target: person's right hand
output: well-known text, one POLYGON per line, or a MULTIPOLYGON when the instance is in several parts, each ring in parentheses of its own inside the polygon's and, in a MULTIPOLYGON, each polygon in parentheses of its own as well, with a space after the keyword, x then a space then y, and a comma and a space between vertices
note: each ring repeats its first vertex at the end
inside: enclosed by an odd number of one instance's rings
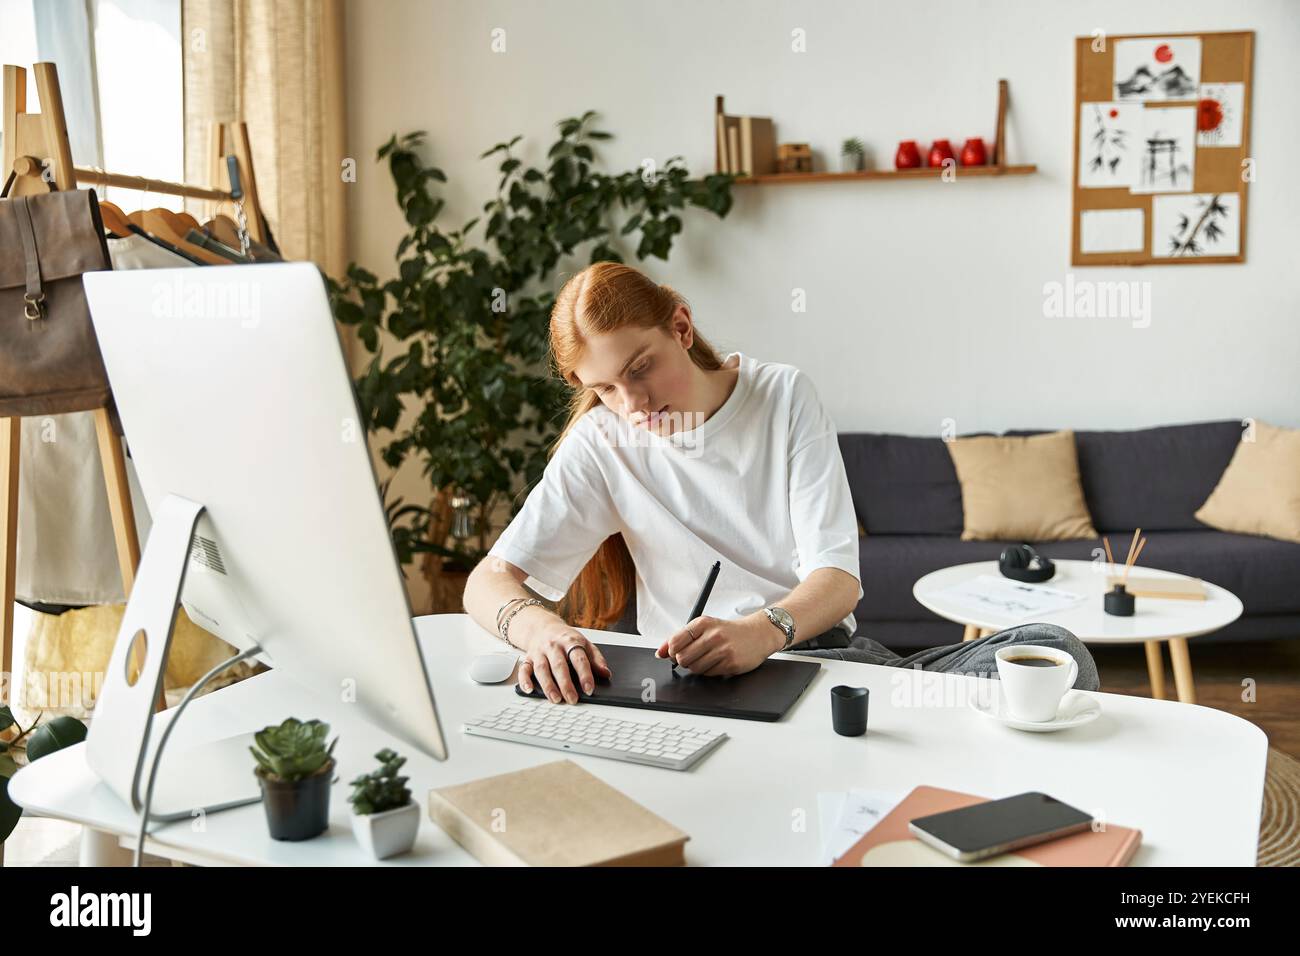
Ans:
POLYGON ((576 703, 581 699, 573 678, 575 673, 583 691, 589 694, 594 691, 596 675, 609 678, 612 673, 600 649, 578 631, 551 612, 531 614, 531 608, 520 612, 510 631, 512 640, 527 649, 517 667, 518 683, 525 693, 530 693, 536 684, 553 703, 576 703))

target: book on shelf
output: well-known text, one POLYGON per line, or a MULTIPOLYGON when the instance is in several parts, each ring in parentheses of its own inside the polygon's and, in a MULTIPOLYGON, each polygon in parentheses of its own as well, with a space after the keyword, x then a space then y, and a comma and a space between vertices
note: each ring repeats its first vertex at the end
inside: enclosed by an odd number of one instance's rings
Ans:
POLYGON ((716 117, 716 131, 720 172, 753 176, 777 172, 777 147, 774 123, 769 117, 734 116, 718 113, 716 117))
POLYGON ((769 118, 744 116, 740 118, 740 161, 742 171, 751 176, 758 176, 777 172, 776 151, 777 146, 773 121, 769 118))

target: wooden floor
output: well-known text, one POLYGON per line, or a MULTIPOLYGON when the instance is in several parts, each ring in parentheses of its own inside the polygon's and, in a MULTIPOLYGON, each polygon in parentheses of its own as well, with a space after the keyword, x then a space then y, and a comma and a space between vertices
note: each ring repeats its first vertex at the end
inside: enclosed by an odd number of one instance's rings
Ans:
MULTIPOLYGON (((1295 639, 1258 642, 1200 644, 1194 639, 1188 642, 1198 704, 1223 710, 1255 723, 1268 737, 1270 746, 1300 760, 1300 637, 1295 639), (1253 703, 1242 699, 1248 690, 1243 681, 1253 681, 1253 703)), ((1089 645, 1099 672, 1102 692, 1150 696, 1150 687, 1142 645, 1122 646, 1089 645)), ((1177 699, 1167 649, 1164 654, 1167 699, 1177 699)))

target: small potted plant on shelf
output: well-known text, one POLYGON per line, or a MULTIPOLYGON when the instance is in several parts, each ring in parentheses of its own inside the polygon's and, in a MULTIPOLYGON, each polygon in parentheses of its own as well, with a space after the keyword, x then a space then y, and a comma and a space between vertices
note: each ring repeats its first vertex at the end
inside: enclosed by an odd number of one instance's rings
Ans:
POLYGON ((335 764, 332 754, 337 737, 326 746, 325 740, 329 733, 329 725, 314 719, 306 722, 290 717, 277 726, 268 726, 255 733, 255 746, 249 748, 259 764, 254 771, 262 788, 264 805, 271 837, 276 840, 297 841, 315 837, 328 828, 329 800, 335 764))
POLYGON ((358 842, 370 851, 377 860, 407 852, 413 846, 419 826, 419 806, 411 800, 411 792, 405 785, 408 778, 397 774, 407 760, 387 747, 374 755, 381 765, 377 770, 356 777, 351 783, 355 790, 348 799, 353 805, 352 827, 358 842))
POLYGON ((855 171, 860 171, 864 169, 865 146, 860 138, 848 138, 843 141, 841 149, 841 159, 842 171, 848 172, 855 171))

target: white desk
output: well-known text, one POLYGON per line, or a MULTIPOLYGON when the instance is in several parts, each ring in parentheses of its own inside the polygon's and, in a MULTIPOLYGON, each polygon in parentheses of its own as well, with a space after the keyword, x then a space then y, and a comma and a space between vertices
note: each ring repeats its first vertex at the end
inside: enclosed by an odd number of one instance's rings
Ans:
MULTIPOLYGON (((723 728, 731 737, 691 771, 679 772, 578 755, 570 758, 692 835, 685 849, 689 864, 815 865, 819 854, 817 793, 863 787, 905 792, 922 783, 996 797, 1040 789, 1108 820, 1143 830, 1143 843, 1132 865, 1254 866, 1268 741, 1261 730, 1241 718, 1200 706, 1101 693, 1103 716, 1083 728, 1051 734, 1028 734, 1002 727, 967 710, 965 701, 980 679, 822 660, 823 669, 784 720, 770 723, 605 708, 620 718, 661 720, 723 728), (831 731, 829 688, 842 682, 871 688, 868 734, 843 738, 831 731)), ((279 673, 267 672, 194 701, 168 750, 275 723, 288 716, 325 718, 339 736, 330 830, 302 844, 272 841, 259 804, 168 825, 151 835, 148 852, 199 864, 363 865, 371 862, 352 838, 347 781, 373 764, 372 754, 390 744, 407 756, 411 790, 424 807, 428 789, 564 758, 558 751, 463 735, 460 722, 516 699, 512 685, 476 686, 465 673, 470 658, 502 647, 463 614, 420 617, 417 623, 450 753, 444 764, 427 757, 349 714, 349 704, 316 698, 279 673)), ((47 756, 14 775, 8 792, 30 812, 72 820, 124 838, 123 845, 134 846, 135 819, 89 770, 82 744, 47 756)), ((393 865, 471 865, 477 862, 424 816, 415 850, 393 865)), ((652 645, 642 637, 592 632, 599 642, 652 645)))

